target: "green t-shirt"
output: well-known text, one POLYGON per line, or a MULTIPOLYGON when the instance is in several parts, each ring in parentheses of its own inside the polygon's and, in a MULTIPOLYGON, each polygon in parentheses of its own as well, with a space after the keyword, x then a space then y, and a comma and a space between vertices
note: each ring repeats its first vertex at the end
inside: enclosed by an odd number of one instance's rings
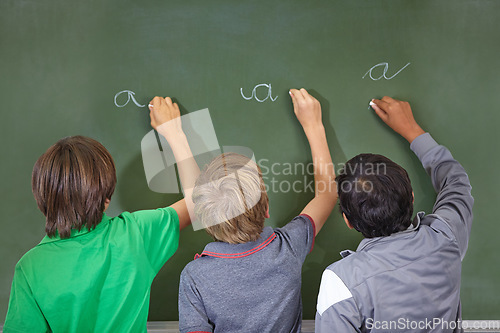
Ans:
POLYGON ((146 327, 149 304, 151 283, 162 266, 174 253, 178 247, 179 233, 179 220, 176 212, 172 207, 131 213, 125 212, 119 216, 112 218, 104 215, 100 224, 89 232, 85 227, 81 231, 73 230, 70 238, 65 239, 45 237, 39 244, 25 254, 16 265, 6 320, 3 328, 4 332, 102 332, 146 332, 146 327))

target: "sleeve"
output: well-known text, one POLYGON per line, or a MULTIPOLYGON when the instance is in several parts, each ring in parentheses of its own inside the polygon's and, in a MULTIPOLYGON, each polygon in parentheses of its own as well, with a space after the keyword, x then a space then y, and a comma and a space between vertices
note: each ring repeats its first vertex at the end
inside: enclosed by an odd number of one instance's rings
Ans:
POLYGON ((179 288, 179 299, 178 303, 179 309, 179 329, 181 333, 209 333, 213 332, 213 326, 209 321, 204 305, 195 283, 189 274, 186 267, 181 274, 179 288))
POLYGON ((8 309, 3 330, 4 333, 15 332, 28 332, 32 333, 41 332, 49 332, 50 328, 35 299, 28 281, 20 265, 17 263, 12 285, 8 309))
POLYGON ((168 259, 174 254, 178 247, 179 239, 179 220, 176 212, 173 208, 167 207, 154 210, 144 210, 131 213, 134 219, 137 223, 142 234, 145 250, 152 266, 157 273, 168 259))
POLYGON ((322 276, 317 304, 317 310, 315 320, 315 333, 336 332, 361 332, 362 322, 362 318, 356 303, 350 291, 344 283, 333 271, 326 269, 322 276))
POLYGON ((301 214, 288 223, 288 224, 281 228, 276 229, 275 232, 280 233, 291 248, 296 257, 303 263, 308 253, 312 251, 314 245, 315 235, 315 226, 314 222, 310 216, 305 214, 301 214))
POLYGON ((473 217, 472 211, 474 200, 471 194, 471 187, 468 176, 463 168, 452 156, 449 150, 443 146, 437 144, 435 140, 427 132, 418 137, 412 142, 411 147, 420 160, 427 173, 431 176, 432 183, 437 193, 437 198, 432 212, 447 225, 451 230, 457 242, 460 249, 462 260, 465 255, 468 245, 473 217))

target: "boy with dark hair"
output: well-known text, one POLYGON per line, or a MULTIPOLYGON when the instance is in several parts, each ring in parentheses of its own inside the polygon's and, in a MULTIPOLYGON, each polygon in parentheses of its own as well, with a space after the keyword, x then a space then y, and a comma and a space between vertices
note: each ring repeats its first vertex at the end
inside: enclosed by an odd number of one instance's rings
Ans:
MULTIPOLYGON (((186 266, 181 275, 179 290, 179 325, 181 333, 192 332, 300 332, 302 319, 301 292, 301 268, 306 256, 312 249, 315 236, 322 227, 334 206, 337 198, 334 170, 321 117, 321 108, 319 102, 304 90, 291 89, 291 94, 295 113, 304 130, 310 144, 314 164, 315 196, 298 216, 281 228, 264 227, 264 220, 269 217, 269 204, 260 169, 252 159, 236 154, 224 154, 218 157, 205 168, 196 181, 193 192, 194 213, 215 241, 207 245, 201 255, 186 266)), ((171 126, 170 136, 183 138, 182 128, 171 126)), ((183 146, 173 140, 169 143, 174 151, 183 151, 177 146, 183 146)), ((183 160, 179 154, 175 160, 183 160)))
POLYGON ((348 251, 341 252, 343 259, 329 266, 323 273, 318 298, 316 320, 316 332, 380 332, 384 331, 411 332, 461 332, 460 283, 461 263, 466 251, 471 228, 473 199, 471 195, 471 187, 466 172, 445 147, 438 145, 429 134, 424 132, 415 121, 409 103, 385 97, 381 100, 374 100, 370 103, 379 117, 394 130, 406 139, 430 176, 435 189, 438 193, 432 214, 426 215, 420 211, 412 222, 413 202, 413 193, 408 175, 403 168, 383 156, 370 154, 361 154, 348 161, 337 178, 340 208, 347 226, 361 232, 365 238, 360 244, 356 252, 348 251))
POLYGON ((410 179, 405 169, 384 156, 373 154, 360 154, 348 161, 337 177, 340 211, 354 229, 362 233, 364 237, 369 238, 385 236, 389 236, 394 233, 406 230, 410 225, 413 212, 413 194, 410 179))
POLYGON ((47 150, 36 162, 32 176, 32 189, 39 208, 46 217, 46 235, 39 244, 25 254, 16 265, 6 320, 3 328, 3 332, 146 332, 151 283, 162 266, 177 250, 180 230, 191 223, 184 199, 168 207, 122 214, 111 219, 104 212, 109 205, 116 183, 115 165, 110 154, 99 142, 86 137, 76 136, 61 139, 47 150))

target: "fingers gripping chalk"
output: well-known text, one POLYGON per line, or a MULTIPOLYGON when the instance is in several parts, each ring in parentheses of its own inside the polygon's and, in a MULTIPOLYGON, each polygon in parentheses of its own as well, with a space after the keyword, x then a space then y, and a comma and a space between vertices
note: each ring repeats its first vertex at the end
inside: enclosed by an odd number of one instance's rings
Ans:
POLYGON ((375 110, 374 107, 375 106, 377 105, 375 104, 373 99, 371 100, 370 100, 368 109, 373 108, 371 109, 375 110))
POLYGON ((148 107, 153 107, 153 105, 152 104, 148 104, 148 107))

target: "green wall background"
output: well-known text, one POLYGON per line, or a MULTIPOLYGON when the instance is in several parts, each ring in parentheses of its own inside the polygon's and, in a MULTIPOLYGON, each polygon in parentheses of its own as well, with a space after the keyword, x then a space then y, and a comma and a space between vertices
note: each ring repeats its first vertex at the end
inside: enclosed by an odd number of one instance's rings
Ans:
MULTIPOLYGON (((498 175, 499 155, 498 143, 500 70, 500 2, 455 0, 437 1, 385 1, 363 0, 341 1, 262 1, 97 0, 81 1, 45 0, 1 0, 0 5, 1 198, 0 207, 0 322, 5 316, 14 266, 24 253, 39 242, 44 234, 44 218, 37 208, 30 190, 31 171, 35 161, 49 146, 62 137, 79 134, 92 137, 104 143, 116 160, 118 183, 109 211, 111 215, 170 204, 181 196, 154 193, 148 189, 143 169, 140 147, 141 138, 150 130, 147 110, 131 103, 120 109, 113 102, 115 94, 125 89, 134 91, 138 103, 145 104, 155 95, 172 96, 181 104, 183 113, 209 108, 220 145, 250 147, 264 167, 280 162, 275 171, 284 172, 285 163, 308 163, 311 158, 306 139, 293 113, 287 89, 304 87, 321 101, 328 138, 335 163, 342 163, 360 152, 373 152, 386 155, 406 168, 411 176, 415 194, 415 211, 431 211, 435 196, 430 181, 406 142, 384 125, 368 107, 368 100, 386 95, 410 101, 417 121, 441 143, 447 146, 470 174, 475 200, 475 221, 462 275, 463 315, 465 319, 498 319, 500 312, 499 290, 500 263, 497 241, 500 230, 496 215, 500 183, 498 175), (270 84, 275 102, 242 99, 240 87, 247 96, 257 84, 270 84), (365 75, 374 65, 388 63, 387 78, 409 65, 391 79, 372 80, 365 75)), ((336 208, 303 266, 303 302, 305 320, 314 318, 316 298, 322 270, 339 257, 339 250, 356 248, 361 236, 345 227, 336 208)), ((179 250, 155 279, 152 289, 150 320, 177 320, 178 277, 183 267, 210 239, 201 231, 188 230, 182 233, 179 250)), ((298 213, 313 195, 310 191, 284 191, 287 182, 312 180, 311 176, 302 174, 285 175, 269 173, 265 176, 270 187, 271 217, 267 223, 272 226, 282 226, 298 213)), ((374 78, 381 77, 385 69, 381 65, 371 71, 374 78)), ((264 99, 268 90, 257 88, 257 98, 264 99)))

